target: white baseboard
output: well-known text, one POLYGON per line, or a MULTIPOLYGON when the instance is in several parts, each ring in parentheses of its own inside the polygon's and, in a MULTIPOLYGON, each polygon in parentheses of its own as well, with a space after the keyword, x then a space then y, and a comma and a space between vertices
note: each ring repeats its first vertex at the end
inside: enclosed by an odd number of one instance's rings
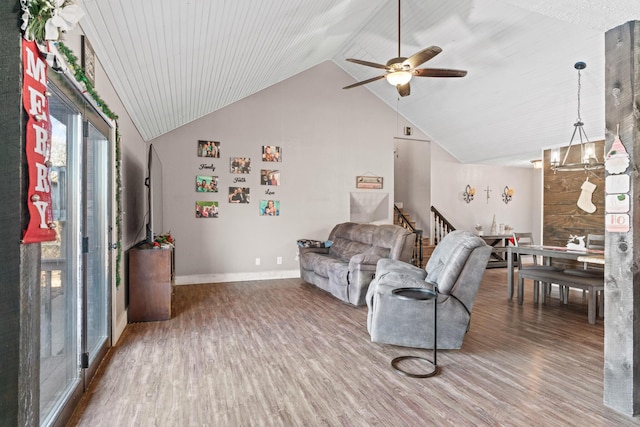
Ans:
POLYGON ((201 275, 193 275, 175 276, 175 285, 205 284, 206 283, 219 283, 245 281, 265 280, 287 278, 300 278, 300 272, 297 268, 296 270, 285 270, 260 272, 240 273, 232 273, 201 275))
POLYGON ((114 326, 116 326, 112 332, 112 346, 116 345, 120 337, 124 331, 128 323, 128 309, 125 309, 121 314, 117 320, 114 326))

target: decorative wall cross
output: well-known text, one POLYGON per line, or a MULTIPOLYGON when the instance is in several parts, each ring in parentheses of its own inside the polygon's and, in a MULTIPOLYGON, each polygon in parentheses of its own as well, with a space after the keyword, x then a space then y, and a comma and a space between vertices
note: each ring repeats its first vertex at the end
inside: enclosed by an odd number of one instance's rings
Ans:
POLYGON ((490 193, 492 191, 488 185, 487 187, 484 191, 486 192, 487 204, 489 203, 490 193))

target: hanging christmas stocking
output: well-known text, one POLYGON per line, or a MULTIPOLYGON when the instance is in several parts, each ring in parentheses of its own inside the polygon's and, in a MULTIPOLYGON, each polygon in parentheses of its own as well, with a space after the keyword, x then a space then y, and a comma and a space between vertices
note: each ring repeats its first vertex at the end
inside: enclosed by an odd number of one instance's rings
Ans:
POLYGON ((588 213, 592 213, 596 211, 596 206, 592 202, 592 197, 593 193, 596 188, 595 184, 589 182, 587 178, 581 187, 582 191, 577 203, 578 207, 588 213))

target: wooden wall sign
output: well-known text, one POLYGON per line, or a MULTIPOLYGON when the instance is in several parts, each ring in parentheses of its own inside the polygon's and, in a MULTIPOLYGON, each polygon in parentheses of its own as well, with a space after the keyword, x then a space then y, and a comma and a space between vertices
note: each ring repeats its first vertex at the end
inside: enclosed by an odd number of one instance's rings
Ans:
POLYGON ((51 186, 49 172, 49 159, 51 151, 51 127, 48 107, 47 88, 47 64, 41 56, 35 42, 22 39, 23 59, 23 104, 28 116, 26 132, 26 154, 29 180, 27 201, 30 218, 22 239, 22 243, 32 243, 55 240, 56 234, 54 227, 51 199, 51 186))
POLYGON ((356 188, 361 189, 383 189, 383 177, 375 176, 356 176, 356 188))
POLYGON ((616 137, 605 159, 605 169, 610 175, 606 177, 606 192, 605 207, 606 211, 605 222, 605 230, 608 232, 620 232, 625 233, 630 231, 630 217, 628 213, 630 210, 630 196, 628 193, 630 189, 630 179, 628 175, 624 174, 630 164, 629 155, 620 138, 618 126, 616 137))

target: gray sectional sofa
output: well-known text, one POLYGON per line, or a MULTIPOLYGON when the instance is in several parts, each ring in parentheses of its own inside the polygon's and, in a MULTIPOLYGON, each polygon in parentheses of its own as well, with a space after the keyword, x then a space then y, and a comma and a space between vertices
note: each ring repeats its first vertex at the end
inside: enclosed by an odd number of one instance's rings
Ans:
POLYGON ((390 224, 383 225, 363 224, 347 222, 335 226, 329 235, 326 247, 299 247, 300 274, 303 280, 324 290, 344 301, 357 306, 364 305, 368 287, 375 275, 378 260, 386 258, 410 262, 415 241, 414 235, 402 227, 390 224))

